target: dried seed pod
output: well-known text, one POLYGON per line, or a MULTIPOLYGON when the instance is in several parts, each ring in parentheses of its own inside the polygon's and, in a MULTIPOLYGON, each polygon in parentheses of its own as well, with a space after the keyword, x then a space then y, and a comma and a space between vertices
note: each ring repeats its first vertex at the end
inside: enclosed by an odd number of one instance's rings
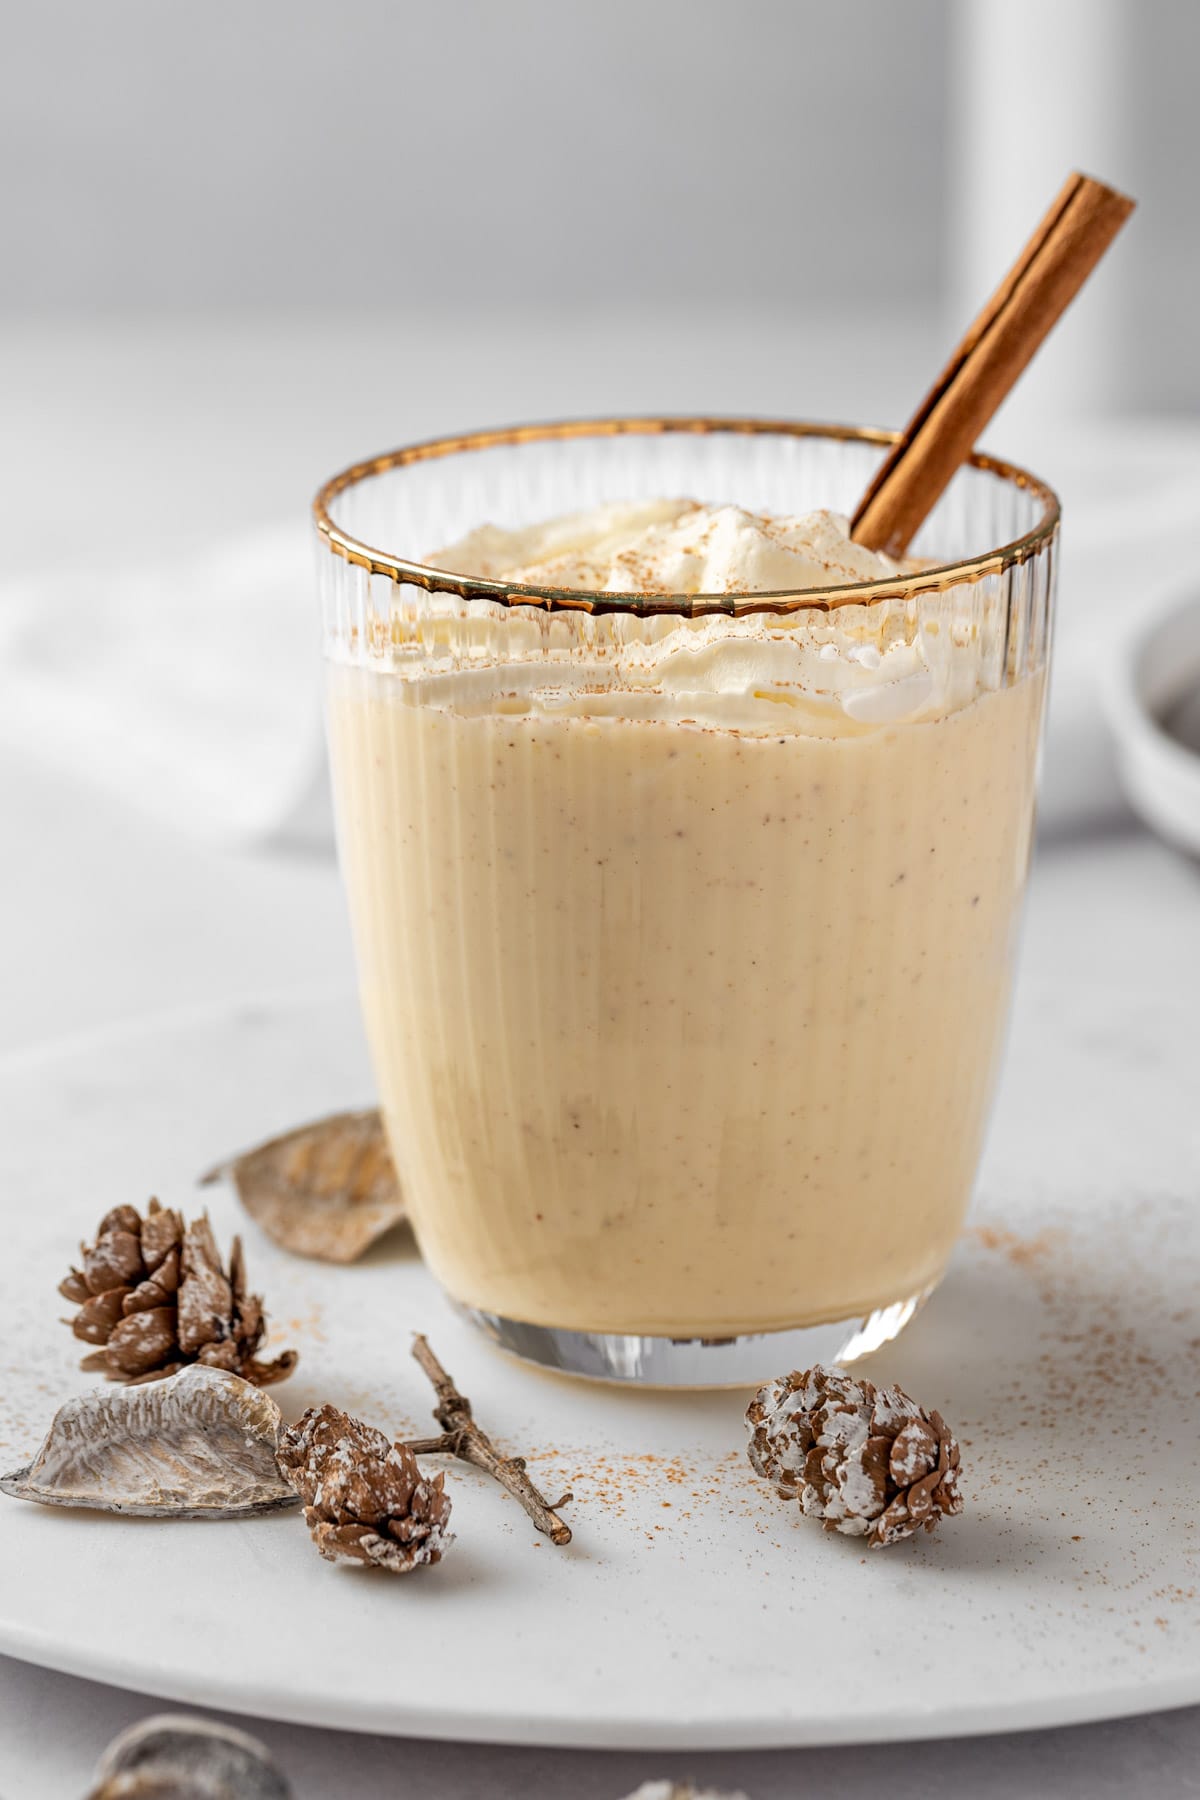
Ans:
POLYGON ((377 1238, 406 1215, 406 1208, 377 1109, 333 1115, 268 1141, 214 1168, 201 1178, 204 1185, 229 1176, 248 1214, 281 1246, 301 1255, 339 1263, 355 1261, 377 1238))
POLYGON ((293 1789, 264 1746, 244 1732, 195 1716, 155 1715, 124 1731, 107 1749, 96 1772, 96 1783, 86 1800, 292 1800, 293 1789))
POLYGON ((282 1415, 272 1399, 251 1382, 196 1364, 159 1383, 96 1392, 67 1402, 56 1414, 33 1464, 0 1480, 0 1490, 22 1500, 153 1517, 212 1518, 238 1517, 294 1505, 297 1497, 278 1471, 274 1455, 283 1430, 282 1415))

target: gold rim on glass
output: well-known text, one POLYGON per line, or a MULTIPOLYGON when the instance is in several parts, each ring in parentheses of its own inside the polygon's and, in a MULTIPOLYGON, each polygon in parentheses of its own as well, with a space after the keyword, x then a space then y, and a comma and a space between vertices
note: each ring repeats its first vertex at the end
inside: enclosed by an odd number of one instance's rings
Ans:
POLYGON ((623 435, 734 433, 811 437, 891 447, 901 434, 887 429, 756 418, 667 416, 575 420, 525 425, 428 440, 357 463, 332 478, 319 491, 312 505, 317 530, 331 551, 374 574, 467 599, 483 599, 509 606, 534 605, 551 610, 582 610, 593 613, 620 612, 644 615, 662 612, 688 613, 788 612, 810 607, 825 610, 849 604, 865 605, 934 592, 999 574, 1028 560, 1052 542, 1061 516, 1058 498, 1046 483, 1015 465, 978 451, 969 456, 968 463, 1035 495, 1042 502, 1042 516, 1028 533, 980 556, 927 567, 905 576, 828 587, 750 593, 646 595, 542 587, 459 575, 394 555, 359 541, 334 523, 329 509, 341 493, 367 479, 407 465, 471 451, 537 442, 623 435))

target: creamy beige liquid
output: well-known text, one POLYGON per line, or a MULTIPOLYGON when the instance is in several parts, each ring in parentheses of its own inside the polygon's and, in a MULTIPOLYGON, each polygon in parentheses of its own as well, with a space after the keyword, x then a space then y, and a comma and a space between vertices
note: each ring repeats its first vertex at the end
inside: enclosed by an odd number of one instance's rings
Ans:
MULTIPOLYGON (((893 723, 875 698, 851 714, 753 681, 738 707, 665 696, 657 674, 637 694, 604 691, 612 673, 559 689, 541 661, 542 692, 483 646, 477 670, 440 674, 432 647, 426 660, 330 668, 331 755, 366 1020, 389 1131, 424 1256, 459 1301, 517 1320, 588 1330, 718 1336, 847 1318, 919 1293, 940 1275, 961 1221, 975 1172, 1007 1009, 1016 918, 1029 854, 1043 677, 933 698, 893 723)), ((715 625, 716 658, 750 653, 757 641, 715 625)))

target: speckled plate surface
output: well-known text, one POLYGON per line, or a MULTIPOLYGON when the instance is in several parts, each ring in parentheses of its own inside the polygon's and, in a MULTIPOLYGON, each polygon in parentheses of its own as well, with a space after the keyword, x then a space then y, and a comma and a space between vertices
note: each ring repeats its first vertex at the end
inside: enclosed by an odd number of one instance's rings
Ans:
POLYGON ((975 1217, 945 1284, 916 1324, 864 1367, 941 1408, 963 1438, 966 1513, 932 1538, 866 1557, 857 1541, 824 1534, 775 1501, 743 1461, 742 1395, 669 1396, 577 1386, 506 1361, 451 1315, 401 1229, 350 1269, 293 1260, 240 1217, 231 1192, 194 1190, 194 1176, 226 1151, 372 1093, 353 1002, 344 995, 188 1018, 76 1042, 0 1064, 5 1253, 0 1258, 0 1462, 28 1462, 59 1399, 86 1388, 54 1289, 79 1237, 116 1201, 209 1205, 220 1237, 244 1230, 252 1285, 266 1294, 277 1342, 301 1349, 299 1373, 273 1392, 289 1417, 325 1397, 399 1431, 429 1430, 427 1389, 406 1351, 410 1329, 424 1329, 495 1435, 526 1452, 547 1488, 573 1487, 575 1542, 564 1552, 539 1539, 515 1504, 471 1470, 450 1470, 458 1541, 441 1567, 401 1581, 321 1563, 294 1513, 222 1524, 121 1519, 0 1501, 0 1651, 176 1699, 309 1722, 426 1736, 608 1746, 780 1745, 958 1734, 1090 1719, 1200 1700, 1196 1503, 1200 1482, 1196 1412, 1200 1211, 1196 1191, 1195 1025, 1200 977, 1175 963, 1151 999, 1137 944, 1114 945, 1102 982, 1027 973, 975 1217))

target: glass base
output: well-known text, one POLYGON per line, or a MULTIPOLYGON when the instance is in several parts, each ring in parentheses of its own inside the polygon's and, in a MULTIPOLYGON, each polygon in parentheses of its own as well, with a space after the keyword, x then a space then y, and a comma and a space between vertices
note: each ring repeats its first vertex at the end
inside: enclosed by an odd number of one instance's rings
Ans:
POLYGON ((456 1303, 459 1311, 501 1348, 525 1361, 569 1375, 602 1381, 665 1387, 689 1388, 754 1386, 792 1369, 805 1369, 816 1363, 851 1362, 873 1351, 897 1336, 933 1291, 933 1283, 918 1294, 877 1309, 866 1317, 740 1336, 683 1338, 583 1332, 524 1323, 456 1303))

